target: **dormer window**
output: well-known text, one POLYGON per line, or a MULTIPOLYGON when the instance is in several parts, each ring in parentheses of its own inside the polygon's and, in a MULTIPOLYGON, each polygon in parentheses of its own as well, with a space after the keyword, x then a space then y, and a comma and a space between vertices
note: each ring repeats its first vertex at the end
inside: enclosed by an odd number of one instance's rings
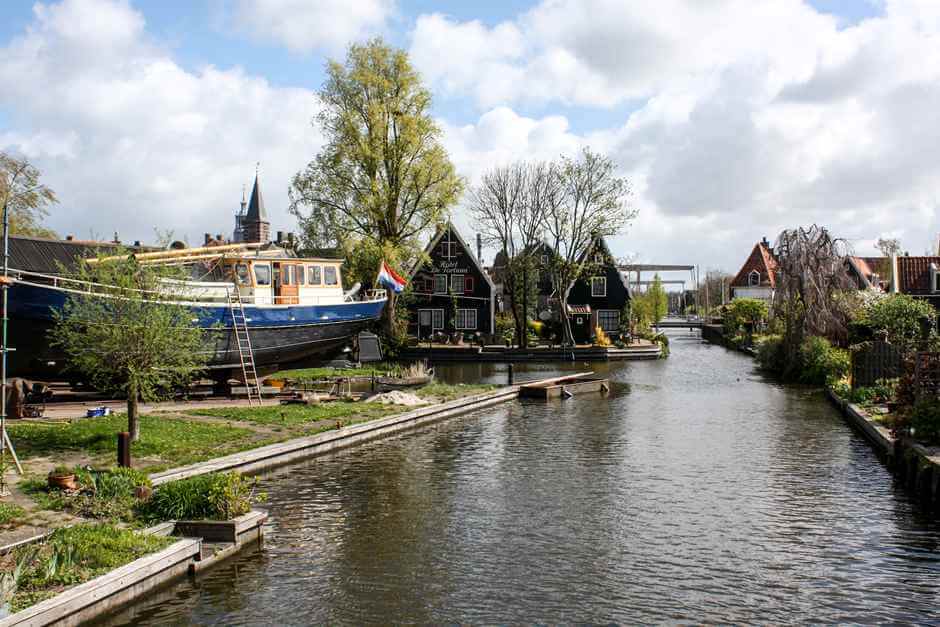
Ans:
POLYGON ((748 286, 759 286, 761 281, 760 277, 760 273, 755 270, 749 274, 748 281, 748 286))

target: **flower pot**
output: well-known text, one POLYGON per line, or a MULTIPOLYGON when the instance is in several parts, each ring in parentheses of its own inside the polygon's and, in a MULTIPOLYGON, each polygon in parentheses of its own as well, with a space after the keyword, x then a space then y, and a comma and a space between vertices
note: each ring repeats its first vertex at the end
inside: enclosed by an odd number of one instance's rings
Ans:
POLYGON ((78 488, 74 474, 60 475, 55 475, 50 473, 47 478, 48 487, 64 490, 74 490, 78 488))

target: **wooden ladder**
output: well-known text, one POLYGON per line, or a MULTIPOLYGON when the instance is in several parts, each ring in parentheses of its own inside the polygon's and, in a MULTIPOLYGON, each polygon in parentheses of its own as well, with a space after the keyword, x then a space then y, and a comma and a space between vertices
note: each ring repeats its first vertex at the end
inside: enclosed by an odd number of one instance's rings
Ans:
POLYGON ((239 290, 235 288, 227 288, 228 301, 233 323, 234 337, 236 342, 250 406, 256 404, 261 405, 262 394, 261 385, 256 370, 243 303, 239 290))

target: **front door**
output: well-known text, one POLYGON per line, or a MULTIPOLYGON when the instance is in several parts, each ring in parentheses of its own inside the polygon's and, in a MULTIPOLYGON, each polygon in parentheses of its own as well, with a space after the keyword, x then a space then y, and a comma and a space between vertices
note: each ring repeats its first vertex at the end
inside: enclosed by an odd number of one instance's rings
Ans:
POLYGON ((276 304, 299 304, 298 275, 297 264, 283 263, 275 263, 275 275, 276 279, 275 288, 275 300, 276 304))

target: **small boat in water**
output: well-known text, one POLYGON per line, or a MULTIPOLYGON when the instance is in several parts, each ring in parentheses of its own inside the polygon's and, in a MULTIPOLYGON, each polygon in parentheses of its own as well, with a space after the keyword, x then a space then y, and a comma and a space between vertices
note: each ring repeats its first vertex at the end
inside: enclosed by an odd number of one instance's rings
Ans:
MULTIPOLYGON (((347 292, 342 289, 341 259, 297 256, 292 250, 269 243, 223 245, 141 253, 134 255, 139 263, 183 265, 192 279, 166 282, 158 298, 165 300, 168 294, 177 302, 192 309, 194 322, 207 334, 207 366, 213 378, 220 381, 242 374, 242 364, 237 333, 247 331, 255 365, 259 371, 272 371, 286 364, 333 358, 349 344, 354 336, 380 318, 388 296, 383 289, 361 294, 357 286, 347 292)), ((10 337, 17 351, 10 353, 10 375, 44 378, 61 376, 65 363, 63 354, 50 345, 47 335, 53 324, 53 311, 62 309, 70 294, 93 293, 104 287, 60 275, 11 269, 13 284, 9 291, 10 337)))

